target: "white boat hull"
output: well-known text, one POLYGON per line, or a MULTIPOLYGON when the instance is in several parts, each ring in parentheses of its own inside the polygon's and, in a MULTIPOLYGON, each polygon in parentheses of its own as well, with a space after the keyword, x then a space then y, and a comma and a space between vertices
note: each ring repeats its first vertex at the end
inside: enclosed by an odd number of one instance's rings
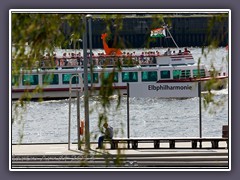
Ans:
MULTIPOLYGON (((44 89, 43 87, 43 91, 41 93, 29 93, 31 94, 31 98, 32 100, 41 98, 45 100, 62 99, 67 99, 70 97, 69 88, 56 88, 52 89, 48 88, 44 89)), ((211 88, 213 90, 219 90, 227 88, 228 78, 222 77, 217 80, 217 83, 213 84, 211 88)), ((115 86, 113 87, 115 91, 114 90, 114 95, 120 94, 123 95, 127 95, 127 85, 123 86, 115 86)), ((24 90, 13 90, 12 93, 12 100, 17 100, 25 97, 24 94, 24 90)), ((208 86, 208 80, 201 80, 201 90, 203 91, 207 91, 209 87, 208 86)), ((95 88, 92 92, 93 95, 99 95, 99 87, 93 87, 95 88)), ((196 82, 193 80, 188 80, 190 81, 185 80, 183 81, 171 81, 174 82, 182 83, 187 82, 196 82)), ((72 91, 70 96, 74 98, 77 97, 76 91, 72 91)), ((83 94, 83 92, 81 92, 80 95, 81 97, 83 94)), ((31 90, 29 90, 29 92, 33 91, 31 90)), ((169 80, 168 83, 171 83, 169 80)))

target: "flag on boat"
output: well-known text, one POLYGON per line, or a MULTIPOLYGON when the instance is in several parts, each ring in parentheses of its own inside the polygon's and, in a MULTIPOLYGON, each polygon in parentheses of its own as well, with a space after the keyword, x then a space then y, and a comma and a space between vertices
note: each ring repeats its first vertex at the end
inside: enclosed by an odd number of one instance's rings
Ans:
POLYGON ((165 28, 159 28, 151 30, 151 32, 150 37, 166 37, 166 33, 165 28))

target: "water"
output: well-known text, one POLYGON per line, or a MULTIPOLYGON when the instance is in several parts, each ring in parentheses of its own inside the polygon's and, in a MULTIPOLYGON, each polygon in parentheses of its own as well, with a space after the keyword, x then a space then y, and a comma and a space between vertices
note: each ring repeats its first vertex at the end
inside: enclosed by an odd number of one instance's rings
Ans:
MULTIPOLYGON (((199 98, 176 99, 144 98, 130 98, 130 137, 199 137, 199 98)), ((65 100, 37 102, 31 102, 26 106, 26 110, 16 119, 12 125, 12 143, 18 143, 23 133, 22 143, 66 143, 68 140, 68 115, 69 103, 67 99, 65 100)), ((224 89, 219 91, 214 91, 215 95, 215 100, 221 100, 225 102, 220 106, 211 106, 207 109, 202 108, 202 137, 222 137, 222 125, 228 124, 228 89, 224 89), (210 109, 215 109, 216 113, 209 113, 210 109)), ((117 97, 112 97, 111 104, 108 115, 110 125, 114 127, 115 137, 127 137, 127 104, 126 97, 122 97, 120 109, 116 110, 117 97)), ((207 56, 207 58, 203 58, 200 48, 190 48, 196 61, 200 58, 210 68, 212 61, 217 69, 228 70, 226 60, 227 53, 225 48, 219 48, 207 56)), ((91 141, 96 141, 100 133, 98 129, 98 122, 99 102, 97 98, 90 98, 89 104, 90 108, 93 112, 89 115, 90 123, 91 141)), ((72 102, 71 141, 77 142, 77 125, 76 121, 77 117, 76 102, 76 98, 72 102)), ((80 108, 81 119, 84 118, 84 110, 83 99, 81 99, 80 108)), ((127 50, 139 53, 144 50, 127 50)), ((12 111, 12 115, 15 116, 15 111, 12 111)), ((97 52, 101 50, 96 50, 92 52, 97 52)))

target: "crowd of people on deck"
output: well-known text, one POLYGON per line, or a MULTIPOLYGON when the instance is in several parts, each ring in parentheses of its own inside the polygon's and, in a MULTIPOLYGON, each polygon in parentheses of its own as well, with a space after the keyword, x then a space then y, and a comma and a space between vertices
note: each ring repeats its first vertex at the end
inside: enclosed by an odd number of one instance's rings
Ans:
POLYGON ((184 49, 183 53, 182 50, 178 50, 180 51, 177 53, 175 51, 171 51, 169 47, 168 50, 163 54, 166 55, 187 55, 191 53, 187 48, 184 48, 184 49))
MULTIPOLYGON (((179 50, 177 54, 174 49, 172 52, 170 48, 168 48, 167 51, 162 54, 157 50, 155 51, 147 51, 143 52, 139 55, 140 54, 136 55, 135 51, 131 52, 125 52, 120 56, 108 56, 103 52, 99 52, 96 54, 92 53, 93 64, 96 65, 102 65, 106 63, 107 60, 109 65, 114 65, 114 64, 118 59, 123 64, 133 64, 137 65, 138 64, 155 64, 156 62, 156 56, 161 56, 161 55, 165 56, 182 55, 186 55, 192 53, 186 48, 184 48, 184 51, 179 50)), ((83 59, 84 59, 81 53, 82 52, 74 53, 68 53, 64 52, 61 56, 57 56, 55 52, 53 55, 53 59, 56 66, 61 66, 59 67, 68 66, 82 66, 83 64, 83 59)), ((41 64, 41 66, 47 66, 49 62, 50 58, 50 54, 46 54, 46 55, 42 57, 41 64)), ((87 56, 89 60, 90 54, 88 52, 87 56)))

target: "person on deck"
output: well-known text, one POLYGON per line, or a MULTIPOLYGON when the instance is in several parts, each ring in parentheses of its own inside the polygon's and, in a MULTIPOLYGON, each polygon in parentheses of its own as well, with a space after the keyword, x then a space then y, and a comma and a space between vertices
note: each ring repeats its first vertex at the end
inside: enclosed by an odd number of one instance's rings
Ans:
POLYGON ((103 126, 105 128, 105 132, 101 132, 105 135, 100 136, 98 140, 98 147, 95 149, 102 149, 103 147, 103 141, 106 139, 110 139, 110 141, 113 137, 113 129, 112 127, 107 124, 109 123, 104 123, 103 126))
POLYGON ((184 55, 190 54, 190 52, 186 47, 184 50, 184 55))
POLYGON ((180 50, 179 49, 178 55, 182 55, 182 51, 180 50))
POLYGON ((163 54, 166 55, 171 55, 171 51, 169 47, 168 50, 163 54))

